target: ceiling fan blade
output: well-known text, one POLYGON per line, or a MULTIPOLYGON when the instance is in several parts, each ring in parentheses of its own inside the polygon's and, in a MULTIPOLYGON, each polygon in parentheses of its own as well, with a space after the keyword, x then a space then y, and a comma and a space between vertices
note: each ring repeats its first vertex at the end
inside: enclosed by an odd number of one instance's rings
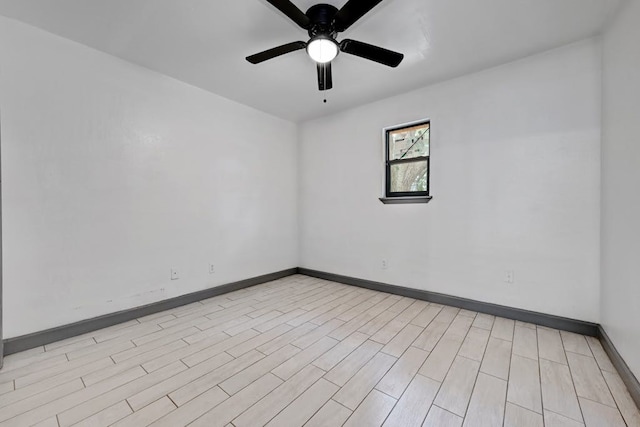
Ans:
POLYGON ((245 59, 252 64, 257 64, 265 61, 294 51, 299 50, 306 48, 307 43, 300 41, 294 42, 273 48, 250 56, 245 59))
POLYGON ((346 39, 340 43, 340 51, 350 54, 383 64, 395 68, 402 62, 404 55, 399 53, 376 46, 354 40, 346 39))
POLYGON ((319 90, 323 91, 332 89, 332 71, 331 64, 330 62, 323 64, 317 63, 318 84, 319 90))
POLYGON ((309 29, 311 25, 311 20, 296 6, 292 2, 288 0, 267 0, 268 2, 279 10, 293 21, 299 26, 304 29, 309 29))
POLYGON ((352 25, 383 0, 350 0, 335 14, 335 22, 336 30, 340 32, 344 31, 352 25))

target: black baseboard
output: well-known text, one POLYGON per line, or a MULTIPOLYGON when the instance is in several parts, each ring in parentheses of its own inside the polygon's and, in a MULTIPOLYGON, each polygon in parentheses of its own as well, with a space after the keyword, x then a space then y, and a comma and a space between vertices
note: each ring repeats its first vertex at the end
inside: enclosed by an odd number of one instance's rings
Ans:
POLYGON ((636 405, 640 408, 640 383, 617 350, 601 325, 593 323, 493 304, 437 293, 398 286, 303 268, 298 268, 299 274, 359 287, 408 297, 479 312, 567 331, 599 338, 605 350, 622 379, 636 405))
POLYGON ((640 383, 615 347, 602 326, 599 326, 599 332, 598 337, 600 340, 605 351, 621 377, 636 405, 640 408, 640 383))
POLYGON ((546 314, 483 302, 432 292, 393 285, 313 270, 299 267, 298 272, 304 275, 369 289, 403 296, 488 314, 520 321, 595 337, 599 335, 598 324, 546 314))
POLYGON ((478 301, 432 292, 393 285, 345 276, 303 268, 293 268, 236 282, 196 292, 151 304, 122 311, 18 337, 4 340, 4 354, 8 355, 90 332, 152 314, 206 299, 223 294, 286 277, 295 274, 299 274, 364 288, 408 297, 512 319, 599 338, 606 352, 623 380, 636 404, 640 407, 640 383, 615 347, 601 325, 583 321, 561 317, 478 301))
POLYGON ((148 315, 185 305, 234 291, 286 277, 297 273, 297 267, 281 271, 247 279, 200 291, 142 306, 85 320, 30 334, 4 340, 4 355, 8 355, 101 329, 148 315))

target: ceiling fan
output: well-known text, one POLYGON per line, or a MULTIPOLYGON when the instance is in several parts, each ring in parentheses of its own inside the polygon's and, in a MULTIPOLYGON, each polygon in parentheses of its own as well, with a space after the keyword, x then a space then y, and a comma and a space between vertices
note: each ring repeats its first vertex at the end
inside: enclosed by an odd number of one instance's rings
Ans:
POLYGON ((320 92, 333 88, 331 62, 340 52, 357 56, 392 67, 397 67, 404 58, 403 54, 365 43, 349 39, 344 39, 340 42, 335 41, 338 33, 345 31, 383 0, 350 0, 340 9, 328 4, 318 4, 311 7, 305 14, 289 0, 266 0, 303 29, 307 30, 310 38, 308 42, 299 41, 286 44, 252 55, 246 58, 250 63, 255 64, 289 53, 305 48, 310 57, 317 63, 318 85, 320 92))

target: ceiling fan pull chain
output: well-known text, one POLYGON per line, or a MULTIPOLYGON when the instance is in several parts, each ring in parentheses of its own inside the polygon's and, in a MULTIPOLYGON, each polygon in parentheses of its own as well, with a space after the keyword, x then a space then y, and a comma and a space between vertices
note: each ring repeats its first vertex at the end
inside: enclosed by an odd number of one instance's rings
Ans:
MULTIPOLYGON (((324 69, 324 81, 327 82, 327 67, 323 67, 324 69)), ((326 95, 327 91, 325 86, 325 88, 324 95, 325 93, 324 101, 325 105, 327 102, 326 95)))

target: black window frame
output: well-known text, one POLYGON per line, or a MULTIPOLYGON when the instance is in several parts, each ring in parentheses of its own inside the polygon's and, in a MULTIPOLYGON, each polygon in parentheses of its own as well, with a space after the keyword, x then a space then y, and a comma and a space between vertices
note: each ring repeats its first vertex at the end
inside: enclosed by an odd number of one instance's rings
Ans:
POLYGON ((431 123, 430 119, 424 119, 413 122, 390 127, 384 129, 385 151, 385 198, 408 198, 412 197, 421 198, 430 198, 430 177, 431 167, 430 163, 431 153, 431 123), (399 130, 426 125, 429 124, 429 155, 405 159, 390 160, 390 134, 399 130), (426 191, 401 192, 391 192, 391 166, 398 164, 422 162, 426 160, 427 164, 427 187, 426 191))

